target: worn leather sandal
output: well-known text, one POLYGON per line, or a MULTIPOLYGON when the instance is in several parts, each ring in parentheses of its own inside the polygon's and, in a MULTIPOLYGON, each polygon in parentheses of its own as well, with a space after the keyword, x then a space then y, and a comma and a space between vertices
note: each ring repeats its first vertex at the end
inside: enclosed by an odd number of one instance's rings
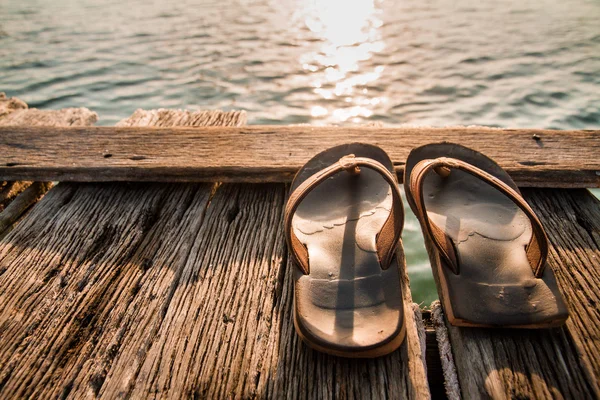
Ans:
POLYGON ((457 144, 442 143, 423 146, 415 149, 410 153, 406 163, 404 183, 409 204, 419 220, 423 231, 443 307, 450 324, 460 326, 530 328, 554 327, 563 324, 568 317, 568 312, 551 268, 545 268, 548 251, 548 239, 540 221, 521 195, 513 180, 500 166, 483 154, 457 144))
POLYGON ((400 239, 404 221, 404 210, 392 163, 386 153, 376 146, 354 143, 331 148, 317 155, 305 164, 294 178, 284 216, 285 231, 288 248, 295 265, 294 322, 298 335, 312 348, 330 354, 347 357, 376 357, 390 353, 401 345, 405 336, 403 301, 400 274, 405 262, 400 239))

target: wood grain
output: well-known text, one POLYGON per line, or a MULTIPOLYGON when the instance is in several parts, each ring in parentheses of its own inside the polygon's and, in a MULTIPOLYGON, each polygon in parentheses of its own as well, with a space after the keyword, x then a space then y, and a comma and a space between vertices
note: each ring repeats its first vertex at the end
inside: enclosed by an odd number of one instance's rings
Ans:
POLYGON ((26 127, 41 126, 50 127, 89 126, 93 125, 98 119, 98 115, 86 108, 69 108, 58 110, 41 110, 34 108, 29 108, 25 102, 17 98, 9 98, 2 92, 0 92, 0 126, 28 126, 26 127))
POLYGON ((202 126, 227 126, 231 127, 244 126, 247 121, 247 116, 244 110, 237 111, 203 110, 196 111, 163 109, 153 110, 146 110, 138 109, 129 117, 116 124, 117 127, 182 127, 193 126, 197 127, 202 126))
POLYGON ((570 316, 565 327, 557 329, 517 330, 462 328, 447 325, 450 341, 463 398, 560 398, 579 399, 600 397, 598 385, 600 378, 600 316, 598 312, 600 279, 600 203, 587 190, 550 190, 530 189, 524 191, 524 196, 540 218, 547 231, 551 244, 548 264, 554 271, 569 308, 570 316))
POLYGON ((302 164, 318 152, 338 144, 359 141, 379 145, 390 154, 400 174, 410 149, 427 143, 446 141, 460 143, 480 151, 494 159, 507 170, 520 186, 555 187, 600 187, 600 131, 505 130, 486 128, 369 128, 254 126, 247 127, 168 128, 104 127, 69 128, 0 127, 0 179, 11 180, 102 181, 226 181, 234 182, 289 181, 302 164))
POLYGON ((15 224, 24 214, 28 209, 43 197, 43 196, 52 186, 52 182, 33 182, 10 203, 0 214, 0 239, 6 234, 8 230, 14 228, 15 224))
POLYGON ((198 231, 211 191, 210 185, 90 185, 60 184, 49 192, 15 229, 0 242, 0 280, 2 309, 0 315, 0 398, 38 397, 43 398, 97 396, 104 385, 113 382, 108 375, 112 368, 133 364, 132 369, 114 378, 127 394, 130 376, 138 374, 135 365, 145 356, 178 284, 181 266, 198 231), (134 356, 126 352, 127 358, 119 357, 122 350, 134 348, 134 356))
POLYGON ((5 181, 0 183, 0 213, 2 213, 7 206, 21 193, 28 187, 33 183, 29 181, 5 181))
MULTIPOLYGON (((19 225, 0 242, 0 398, 36 397, 43 398, 183 398, 297 398, 320 397, 429 398, 426 376, 407 278, 404 274, 408 340, 397 353, 377 360, 348 360, 322 355, 303 346, 295 333, 291 316, 293 291, 292 267, 288 261, 281 219, 288 189, 282 184, 268 184, 60 183, 40 201, 19 225)), ((135 117, 146 122, 144 115, 135 117)))
POLYGON ((97 121, 98 117, 96 113, 86 108, 69 108, 58 110, 39 110, 34 108, 32 109, 20 109, 11 113, 0 120, 0 126, 42 126, 46 127, 81 126, 91 126, 97 121))
MULTIPOLYGON (((97 120, 97 114, 92 112, 85 108, 72 108, 60 110, 45 110, 29 109, 27 104, 18 98, 8 98, 4 93, 0 92, 0 126, 52 126, 57 127, 80 126, 90 126, 97 120)), ((17 222, 31 206, 37 202, 52 185, 47 182, 13 181, 0 182, 0 238, 13 228, 17 222)))
POLYGON ((51 190, 26 219, 0 243, 1 292, 0 303, 5 305, 0 315, 0 394, 3 398, 32 396, 37 398, 126 397, 279 398, 283 397, 428 398, 428 390, 408 291, 406 308, 408 329, 407 344, 392 355, 374 360, 352 360, 330 357, 308 349, 299 340, 292 325, 292 269, 286 259, 281 220, 286 189, 281 185, 220 185, 211 199, 211 186, 188 184, 61 184, 51 190))
POLYGON ((0 92, 0 119, 13 112, 17 110, 27 109, 27 104, 21 100, 17 98, 8 98, 4 92, 0 92))
POLYGON ((590 378, 592 382, 600 383, 600 290, 600 217, 600 201, 586 190, 524 190, 524 195, 544 224, 552 244, 549 264, 553 269, 569 307, 570 315, 566 327, 577 348, 577 352, 586 368, 591 374, 590 378))

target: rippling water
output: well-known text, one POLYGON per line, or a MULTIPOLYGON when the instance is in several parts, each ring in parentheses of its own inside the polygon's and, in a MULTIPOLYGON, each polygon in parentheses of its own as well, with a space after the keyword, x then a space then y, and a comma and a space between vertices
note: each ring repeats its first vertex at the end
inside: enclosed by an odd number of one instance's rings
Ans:
MULTIPOLYGON (((179 1, 172 4, 150 4, 146 1, 111 1, 89 0, 66 1, 0 0, 0 90, 21 98, 34 107, 49 109, 85 106, 99 113, 101 125, 112 125, 138 108, 245 109, 252 124, 347 124, 377 121, 387 124, 432 125, 481 125, 567 129, 600 128, 600 2, 595 0, 411 1, 339 0, 179 1)), ((415 299, 428 303, 435 295, 416 219, 409 217, 404 236, 415 299)))

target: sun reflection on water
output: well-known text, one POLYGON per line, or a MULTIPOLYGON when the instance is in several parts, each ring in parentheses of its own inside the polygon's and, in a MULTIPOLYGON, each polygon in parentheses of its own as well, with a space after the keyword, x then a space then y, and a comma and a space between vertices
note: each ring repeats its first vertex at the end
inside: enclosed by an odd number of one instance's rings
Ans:
POLYGON ((311 114, 315 119, 331 115, 335 122, 351 121, 356 122, 373 114, 373 107, 388 99, 369 94, 369 87, 374 86, 384 70, 384 66, 364 62, 372 59, 373 55, 383 51, 385 47, 380 30, 383 24, 379 16, 381 11, 374 0, 355 0, 350 3, 346 0, 314 0, 306 4, 307 10, 305 24, 316 37, 322 41, 317 51, 312 51, 303 55, 300 60, 304 70, 309 72, 314 90, 324 101, 312 107, 311 114), (341 108, 336 100, 342 100, 348 105, 341 108))

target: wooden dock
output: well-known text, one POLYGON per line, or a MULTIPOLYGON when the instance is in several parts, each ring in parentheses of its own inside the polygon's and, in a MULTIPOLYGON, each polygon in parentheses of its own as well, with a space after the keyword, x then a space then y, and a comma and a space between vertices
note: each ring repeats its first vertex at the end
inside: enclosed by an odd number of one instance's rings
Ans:
POLYGON ((0 365, 0 398, 431 398, 600 398, 600 202, 582 187, 600 187, 600 131, 565 132, 471 128, 441 129, 273 127, 245 127, 245 112, 138 111, 115 127, 92 127, 97 115, 86 109, 51 111, 30 110, 22 101, 0 97, 0 179, 5 180, 0 189, 0 365), (522 186, 539 187, 522 191, 546 227, 551 242, 550 261, 572 314, 564 328, 545 330, 497 330, 450 327, 437 306, 425 314, 411 299, 408 278, 404 275, 407 341, 395 354, 372 360, 352 360, 323 355, 304 346, 295 334, 292 319, 292 270, 283 238, 282 219, 289 178, 314 152, 340 142, 358 140, 379 144, 390 153, 400 173, 411 146, 441 139, 457 141, 485 152, 499 161, 522 186))

